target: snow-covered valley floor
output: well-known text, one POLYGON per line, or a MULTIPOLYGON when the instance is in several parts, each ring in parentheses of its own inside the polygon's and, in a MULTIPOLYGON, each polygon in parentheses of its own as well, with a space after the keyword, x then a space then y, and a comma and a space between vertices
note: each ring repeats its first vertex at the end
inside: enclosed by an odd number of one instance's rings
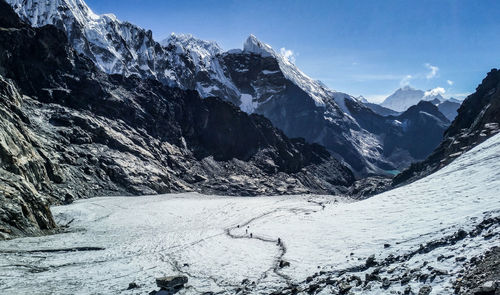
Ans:
POLYGON ((329 294, 348 289, 355 294, 387 294, 410 287, 416 293, 424 284, 432 287, 432 294, 453 294, 452 283, 467 260, 500 243, 500 135, 496 135, 460 157, 447 167, 428 177, 406 186, 357 202, 341 197, 312 195, 244 198, 202 195, 193 193, 140 197, 107 197, 82 200, 70 205, 51 208, 60 225, 69 223, 68 231, 57 235, 18 239, 0 242, 0 294, 144 294, 156 288, 154 278, 165 275, 184 274, 190 278, 187 287, 179 293, 195 294, 205 292, 233 293, 240 288, 251 293, 267 294, 277 290, 285 293, 296 287, 296 291, 313 289, 322 294, 329 294), (130 282, 136 282, 141 289, 126 290, 130 282), (290 266, 280 267, 279 260, 290 262, 290 266), (63 251, 70 248, 77 248, 83 251, 63 251), (367 260, 370 255, 375 255, 375 262, 367 260))

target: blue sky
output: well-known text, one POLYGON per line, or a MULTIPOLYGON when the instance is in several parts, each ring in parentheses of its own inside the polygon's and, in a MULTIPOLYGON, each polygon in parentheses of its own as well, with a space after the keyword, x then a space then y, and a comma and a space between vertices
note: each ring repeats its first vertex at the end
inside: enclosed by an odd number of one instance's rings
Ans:
POLYGON ((320 80, 333 89, 355 95, 362 95, 373 101, 379 101, 404 84, 425 90, 437 88, 446 97, 452 96, 462 98, 473 91, 491 68, 500 66, 500 0, 464 1, 455 0, 385 1, 342 1, 270 0, 236 1, 208 0, 200 1, 116 0, 86 0, 87 4, 97 13, 115 13, 120 20, 126 20, 152 31, 158 42, 167 37, 171 32, 188 33, 205 40, 215 40, 224 49, 240 48, 249 34, 253 34, 276 50, 283 48, 291 51, 299 68, 313 78, 320 80))

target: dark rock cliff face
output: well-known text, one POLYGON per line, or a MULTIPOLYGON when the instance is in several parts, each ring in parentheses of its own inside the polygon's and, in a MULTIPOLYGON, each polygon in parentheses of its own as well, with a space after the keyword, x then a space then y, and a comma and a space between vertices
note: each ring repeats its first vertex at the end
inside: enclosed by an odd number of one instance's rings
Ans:
POLYGON ((272 125, 270 121, 259 115, 248 115, 232 105, 215 98, 201 99, 196 92, 170 88, 157 81, 117 75, 110 76, 99 71, 89 59, 76 54, 68 44, 64 33, 51 26, 32 28, 22 23, 2 0, 0 8, 0 238, 8 238, 28 234, 36 234, 55 227, 48 205, 69 202, 75 199, 103 195, 140 195, 172 192, 193 191, 230 195, 287 194, 312 192, 323 193, 342 193, 355 180, 351 171, 336 160, 321 146, 307 143, 301 139, 290 139, 272 125))
POLYGON ((15 88, 0 76, 0 238, 25 234, 35 234, 39 229, 47 230, 55 227, 48 205, 48 200, 37 191, 45 189, 47 184, 50 180, 48 168, 52 164, 37 151, 37 140, 33 131, 25 127, 29 120, 20 109, 21 99, 20 95, 15 88))
POLYGON ((400 112, 395 111, 375 103, 364 102, 364 105, 371 109, 374 112, 380 115, 384 116, 388 116, 393 115, 391 116, 396 116, 400 114, 400 112))
POLYGON ((458 102, 447 100, 443 102, 442 102, 437 105, 440 112, 444 115, 445 115, 448 120, 453 121, 457 115, 458 113, 457 111, 461 104, 458 102))
POLYGON ((291 137, 303 137, 309 142, 319 143, 324 146, 334 155, 350 165, 352 169, 363 174, 371 170, 367 168, 371 161, 379 163, 384 161, 373 159, 367 160, 351 138, 350 130, 355 130, 360 133, 365 132, 353 121, 347 117, 334 101, 333 97, 326 101, 324 106, 317 106, 309 94, 286 78, 279 66, 278 61, 273 56, 262 56, 258 54, 250 54, 246 52, 228 53, 222 55, 224 67, 226 74, 241 92, 250 95, 258 105, 254 112, 263 115, 286 134, 291 137))
POLYGON ((473 94, 467 97, 458 110, 458 115, 444 134, 444 138, 440 144, 427 159, 421 162, 413 164, 406 170, 394 178, 393 185, 398 185, 419 179, 428 175, 448 164, 463 153, 471 149, 484 141, 493 135, 499 132, 500 116, 500 72, 496 69, 492 69, 473 94))

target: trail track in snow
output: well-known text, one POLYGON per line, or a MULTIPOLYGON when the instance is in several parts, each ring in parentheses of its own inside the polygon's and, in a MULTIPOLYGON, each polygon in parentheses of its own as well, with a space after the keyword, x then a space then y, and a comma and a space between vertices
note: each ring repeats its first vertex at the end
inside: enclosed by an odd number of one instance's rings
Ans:
MULTIPOLYGON (((275 274, 283 279, 288 286, 292 285, 293 280, 291 277, 281 272, 282 267, 279 266, 284 261, 284 257, 287 252, 286 242, 281 238, 279 237, 275 239, 265 236, 253 233, 251 229, 247 232, 247 231, 252 223, 258 220, 269 216, 278 212, 287 212, 295 214, 300 213, 307 213, 309 214, 317 212, 311 209, 293 208, 288 208, 284 207, 282 208, 278 208, 254 217, 240 224, 225 229, 226 235, 233 239, 253 239, 272 244, 278 247, 278 254, 274 259, 273 266, 263 273, 260 278, 254 285, 258 286, 261 280, 267 277, 268 272, 272 270, 275 274), (231 231, 243 230, 241 229, 245 229, 245 234, 236 234, 231 231)), ((311 198, 306 202, 314 204, 320 207, 324 210, 326 206, 325 202, 317 201, 311 198)), ((334 200, 335 204, 338 200, 334 200)))

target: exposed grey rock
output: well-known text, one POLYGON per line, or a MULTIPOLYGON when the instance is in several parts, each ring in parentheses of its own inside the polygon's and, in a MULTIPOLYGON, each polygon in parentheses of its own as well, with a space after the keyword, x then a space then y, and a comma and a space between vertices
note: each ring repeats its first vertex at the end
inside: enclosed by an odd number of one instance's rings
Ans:
POLYGON ((377 265, 377 263, 375 259, 375 255, 372 255, 368 257, 365 262, 366 267, 372 267, 377 265))
POLYGON ((350 188, 348 193, 350 197, 360 200, 365 199, 385 191, 391 188, 392 179, 388 177, 376 176, 369 177, 363 178, 354 182, 354 183, 350 188))
POLYGON ((384 278, 382 281, 382 288, 386 289, 390 287, 391 284, 388 278, 384 278))
POLYGON ((474 290, 474 294, 477 295, 490 295, 490 294, 494 295, 496 290, 498 287, 496 282, 494 281, 488 281, 484 283, 479 287, 474 290))
POLYGON ((432 289, 432 287, 428 285, 425 285, 419 289, 418 295, 427 295, 431 293, 432 289))
POLYGON ((455 289, 455 293, 460 295, 471 294, 480 294, 484 295, 489 294, 496 295, 500 294, 500 247, 493 247, 480 257, 473 257, 466 266, 465 273, 454 282, 455 289))

